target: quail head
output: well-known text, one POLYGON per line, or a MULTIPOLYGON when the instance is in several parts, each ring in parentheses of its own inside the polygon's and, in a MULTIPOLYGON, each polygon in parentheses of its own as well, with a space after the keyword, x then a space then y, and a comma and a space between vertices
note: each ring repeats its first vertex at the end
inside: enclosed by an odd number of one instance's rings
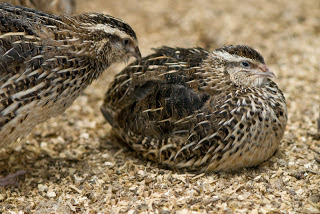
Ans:
POLYGON ((127 62, 130 56, 140 57, 136 35, 129 25, 117 18, 99 13, 87 13, 74 16, 62 15, 51 15, 39 11, 5 3, 0 3, 0 127, 0 146, 5 146, 30 133, 34 126, 62 113, 72 104, 75 99, 93 80, 98 78, 105 69, 115 62, 127 62))
POLYGON ((238 170, 243 167, 255 166, 265 161, 274 154, 283 136, 287 120, 286 102, 282 92, 270 78, 275 77, 274 73, 267 67, 262 56, 255 50, 245 45, 232 45, 219 48, 212 52, 199 48, 176 48, 164 47, 156 49, 154 53, 130 65, 117 75, 106 93, 104 102, 101 109, 104 116, 117 134, 135 150, 146 158, 174 168, 184 168, 188 170, 201 172, 238 170))

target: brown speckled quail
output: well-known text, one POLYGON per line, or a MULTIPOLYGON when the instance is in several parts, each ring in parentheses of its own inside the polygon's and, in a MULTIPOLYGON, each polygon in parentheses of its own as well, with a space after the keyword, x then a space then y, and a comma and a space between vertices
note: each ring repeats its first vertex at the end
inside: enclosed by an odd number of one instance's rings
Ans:
POLYGON ((274 73, 266 66, 263 58, 256 50, 244 45, 232 45, 217 49, 212 52, 199 48, 186 49, 164 47, 156 50, 156 52, 130 65, 116 76, 105 96, 101 111, 116 133, 135 150, 146 158, 176 168, 184 168, 191 171, 203 172, 236 170, 245 167, 255 166, 265 161, 272 156, 278 147, 286 126, 287 118, 286 104, 285 99, 281 91, 274 82, 269 79, 275 77, 274 73))
POLYGON ((128 24, 111 16, 98 13, 90 13, 73 16, 63 15, 51 15, 35 10, 6 3, 0 3, 0 140, 0 146, 3 147, 30 133, 36 125, 52 117, 62 114, 91 82, 99 77, 103 71, 113 63, 118 62, 127 62, 130 56, 141 57, 135 32, 128 24))

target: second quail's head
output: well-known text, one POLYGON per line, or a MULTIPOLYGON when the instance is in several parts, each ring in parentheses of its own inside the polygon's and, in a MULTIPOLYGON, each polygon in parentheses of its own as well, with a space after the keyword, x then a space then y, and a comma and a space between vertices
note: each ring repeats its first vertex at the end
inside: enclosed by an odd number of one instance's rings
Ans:
POLYGON ((226 46, 215 50, 212 54, 219 58, 223 59, 225 71, 227 72, 230 77, 230 80, 235 84, 239 86, 252 87, 262 87, 266 84, 267 78, 275 78, 275 74, 266 66, 263 58, 258 52, 248 46, 244 45, 232 45, 230 46, 226 46))
POLYGON ((133 29, 126 23, 114 17, 100 13, 89 13, 76 16, 76 20, 77 19, 81 21, 79 27, 85 30, 90 38, 96 40, 94 47, 90 48, 95 51, 95 55, 102 61, 119 62, 127 62, 131 56, 132 56, 138 59, 142 58, 138 47, 138 43, 136 35, 133 29))

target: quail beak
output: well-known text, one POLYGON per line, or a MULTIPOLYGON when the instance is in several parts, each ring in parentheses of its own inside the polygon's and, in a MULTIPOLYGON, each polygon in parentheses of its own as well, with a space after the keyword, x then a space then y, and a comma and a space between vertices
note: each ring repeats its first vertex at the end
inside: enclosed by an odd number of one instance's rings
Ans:
POLYGON ((272 78, 276 78, 275 74, 265 65, 263 64, 264 65, 260 65, 258 66, 258 70, 255 74, 259 76, 267 77, 272 78))
POLYGON ((136 47, 131 49, 130 52, 130 54, 136 58, 137 60, 141 60, 141 54, 139 49, 137 45, 136 47))

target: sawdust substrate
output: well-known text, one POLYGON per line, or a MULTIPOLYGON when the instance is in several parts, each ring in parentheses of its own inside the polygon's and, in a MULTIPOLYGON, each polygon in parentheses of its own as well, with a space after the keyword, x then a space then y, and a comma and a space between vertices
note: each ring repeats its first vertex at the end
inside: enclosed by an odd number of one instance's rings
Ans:
POLYGON ((114 75, 120 71, 124 65, 113 66, 104 73, 102 77, 86 90, 62 116, 50 120, 34 129, 28 137, 8 148, 0 149, 0 175, 5 175, 23 168, 29 172, 19 180, 18 186, 0 187, 0 212, 7 213, 192 213, 320 213, 320 143, 316 122, 319 115, 320 69, 320 0, 298 0, 292 1, 278 0, 270 1, 242 0, 209 0, 187 1, 181 0, 143 1, 139 0, 89 1, 82 0, 77 2, 76 12, 97 11, 110 14, 127 21, 135 30, 139 39, 141 49, 144 56, 152 52, 151 48, 164 45, 187 47, 200 46, 211 50, 226 44, 248 44, 262 53, 267 63, 277 75, 276 81, 284 93, 287 100, 289 118, 285 134, 277 153, 268 161, 255 168, 233 173, 193 174, 171 170, 140 158, 133 151, 110 136, 110 127, 103 118, 99 110, 105 92, 114 75))

